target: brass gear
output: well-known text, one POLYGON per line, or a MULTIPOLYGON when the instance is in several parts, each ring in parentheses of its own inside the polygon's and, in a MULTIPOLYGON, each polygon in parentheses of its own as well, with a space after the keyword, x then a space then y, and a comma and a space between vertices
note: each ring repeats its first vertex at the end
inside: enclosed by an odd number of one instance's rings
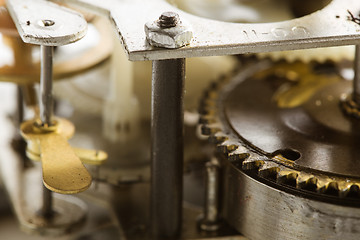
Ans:
MULTIPOLYGON (((359 197, 360 193, 360 178, 356 176, 336 174, 300 166, 293 160, 291 154, 298 154, 292 151, 274 152, 270 155, 266 153, 245 139, 231 127, 224 113, 224 107, 222 103, 228 94, 234 89, 236 85, 251 77, 265 77, 277 72, 280 66, 287 66, 289 73, 294 65, 305 67, 310 65, 299 62, 290 64, 283 61, 273 64, 269 61, 261 61, 255 64, 253 63, 247 65, 240 70, 235 71, 213 83, 204 93, 200 106, 200 122, 201 134, 207 136, 209 141, 216 144, 218 151, 224 154, 229 161, 237 164, 245 173, 250 170, 256 173, 259 177, 274 181, 278 184, 297 189, 304 192, 308 192, 341 198, 350 198, 359 197)), ((315 94, 315 90, 306 96, 303 96, 298 106, 307 101, 315 94)), ((328 84, 335 80, 327 77, 329 80, 328 84)), ((301 84, 295 84, 296 89, 301 84)), ((316 73, 313 81, 316 82, 316 73)), ((317 90, 324 86, 318 86, 317 90)), ((334 78, 341 78, 339 75, 334 78)), ((249 81, 257 81, 253 79, 249 81)), ((301 93, 302 91, 294 91, 301 93)), ((282 106, 286 108, 290 106, 282 106)))

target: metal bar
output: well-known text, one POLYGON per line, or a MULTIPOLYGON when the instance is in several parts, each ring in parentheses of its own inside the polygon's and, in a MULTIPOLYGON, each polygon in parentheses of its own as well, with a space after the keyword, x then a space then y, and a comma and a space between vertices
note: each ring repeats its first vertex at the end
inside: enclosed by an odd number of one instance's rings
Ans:
POLYGON ((7 0, 6 3, 7 8, 15 24, 20 36, 25 43, 48 46, 60 46, 75 42, 84 37, 87 31, 87 22, 81 14, 77 12, 64 7, 58 7, 60 6, 49 1, 37 0, 7 0))
POLYGON ((17 86, 17 106, 16 123, 19 128, 24 119, 24 101, 22 88, 24 88, 21 86, 17 86))
POLYGON ((353 100, 354 100, 356 104, 360 106, 360 45, 356 45, 355 51, 354 66, 354 71, 353 90, 353 100))
MULTIPOLYGON (((40 118, 43 125, 49 126, 52 124, 51 119, 52 121, 53 105, 52 89, 52 85, 53 55, 53 47, 45 46, 41 46, 41 64, 40 87, 40 118)), ((46 218, 50 218, 53 214, 52 199, 52 192, 43 185, 43 202, 41 212, 42 216, 46 218)))
POLYGON ((359 25, 349 19, 349 10, 356 15, 360 10, 360 6, 356 0, 333 0, 324 8, 306 16, 285 21, 265 23, 236 23, 213 20, 192 15, 182 11, 174 6, 167 0, 137 0, 129 1, 107 0, 66 0, 66 2, 73 3, 82 8, 89 9, 110 18, 115 25, 128 56, 131 61, 168 59, 211 56, 233 55, 237 54, 291 50, 310 48, 326 47, 359 44, 360 36, 359 25), (157 19, 160 13, 169 11, 177 12, 182 20, 192 25, 194 37, 189 46, 177 49, 170 49, 154 48, 149 44, 145 44, 144 24, 149 21, 153 21, 157 19), (131 14, 131 21, 128 20, 131 14))
POLYGON ((53 200, 52 191, 48 189, 43 185, 43 202, 41 211, 41 215, 46 218, 50 218, 52 217, 54 212, 53 211, 53 200))
POLYGON ((206 182, 205 191, 205 200, 203 217, 200 221, 200 228, 205 231, 214 231, 218 230, 220 226, 219 221, 219 193, 220 167, 219 162, 215 157, 206 163, 205 170, 206 171, 205 176, 205 184, 206 182))
POLYGON ((41 66, 40 93, 41 97, 40 98, 40 118, 43 124, 49 126, 51 125, 52 111, 53 107, 52 88, 52 79, 53 51, 53 47, 45 46, 41 46, 41 66))
POLYGON ((151 220, 152 234, 157 238, 172 238, 179 234, 181 229, 182 213, 182 190, 183 156, 183 102, 185 71, 185 59, 173 59, 171 60, 165 60, 153 61, 152 84, 152 124, 151 128, 152 134, 152 167, 151 171, 152 175, 151 186, 151 220))

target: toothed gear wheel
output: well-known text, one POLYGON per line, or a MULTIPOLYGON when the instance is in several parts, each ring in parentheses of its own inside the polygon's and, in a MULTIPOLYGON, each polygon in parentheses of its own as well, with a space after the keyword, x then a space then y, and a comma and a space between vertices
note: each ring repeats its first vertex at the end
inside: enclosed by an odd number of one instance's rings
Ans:
POLYGON ((319 63, 323 63, 327 61, 331 61, 338 62, 345 60, 352 61, 354 58, 355 50, 355 46, 340 46, 342 47, 321 48, 300 50, 290 51, 271 52, 265 53, 261 53, 257 54, 259 59, 263 59, 268 58, 274 61, 284 60, 290 63, 297 61, 301 61, 305 63, 310 63, 311 61, 315 61, 319 63))
POLYGON ((271 182, 278 186, 282 186, 306 194, 328 197, 344 200, 355 201, 359 199, 360 179, 360 152, 358 148, 360 144, 360 122, 343 114, 339 106, 340 98, 351 91, 351 82, 343 79, 332 63, 325 64, 313 63, 307 64, 297 61, 293 63, 264 61, 248 64, 239 71, 234 72, 213 83, 205 93, 200 105, 200 111, 201 115, 200 124, 203 135, 207 135, 210 141, 216 144, 219 151, 224 153, 229 162, 236 163, 243 172, 255 172, 257 177, 271 182))

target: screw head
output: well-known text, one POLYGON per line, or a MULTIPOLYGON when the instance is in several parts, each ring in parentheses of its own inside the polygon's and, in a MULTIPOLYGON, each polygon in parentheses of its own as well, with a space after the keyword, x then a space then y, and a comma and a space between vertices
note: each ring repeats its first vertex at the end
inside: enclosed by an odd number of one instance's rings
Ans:
POLYGON ((54 25, 56 23, 52 20, 44 19, 45 20, 40 20, 38 24, 43 27, 49 27, 54 25))
POLYGON ((164 28, 169 28, 174 27, 178 24, 179 20, 179 15, 177 13, 173 12, 163 12, 159 18, 158 23, 159 27, 164 28))

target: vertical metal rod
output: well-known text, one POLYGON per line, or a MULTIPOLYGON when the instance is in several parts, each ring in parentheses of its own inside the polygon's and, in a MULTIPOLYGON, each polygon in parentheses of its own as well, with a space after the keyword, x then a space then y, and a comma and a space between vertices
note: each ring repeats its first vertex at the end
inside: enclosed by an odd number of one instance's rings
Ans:
POLYGON ((16 123, 19 128, 20 128, 21 123, 24 121, 24 100, 23 95, 22 86, 17 86, 17 110, 16 123))
POLYGON ((53 215, 52 192, 43 185, 43 202, 41 212, 42 216, 46 218, 51 218, 53 215))
POLYGON ((360 45, 356 45, 355 52, 354 67, 354 71, 353 90, 353 99, 355 103, 359 106, 360 106, 360 45))
POLYGON ((43 124, 49 126, 51 125, 52 111, 53 107, 52 88, 52 82, 53 50, 53 46, 41 46, 41 65, 40 88, 40 118, 43 124))
POLYGON ((152 233, 154 238, 173 238, 179 234, 181 229, 182 213, 183 153, 183 102, 185 71, 185 59, 173 59, 169 60, 161 60, 153 61, 152 70, 152 124, 151 129, 152 133, 152 152, 151 156, 152 160, 151 201, 151 223, 152 233))
MULTIPOLYGON (((52 88, 52 84, 53 54, 53 47, 49 46, 41 46, 41 64, 40 87, 40 118, 43 125, 48 126, 52 125, 52 111, 53 107, 52 88)), ((51 217, 53 213, 52 200, 52 192, 43 185, 43 202, 41 211, 43 216, 47 218, 51 217)))
POLYGON ((219 161, 214 157, 212 160, 206 163, 205 170, 206 170, 205 177, 205 200, 203 217, 200 221, 200 228, 205 231, 214 231, 218 230, 220 226, 219 223, 219 190, 220 184, 219 186, 220 174, 220 166, 219 161))

